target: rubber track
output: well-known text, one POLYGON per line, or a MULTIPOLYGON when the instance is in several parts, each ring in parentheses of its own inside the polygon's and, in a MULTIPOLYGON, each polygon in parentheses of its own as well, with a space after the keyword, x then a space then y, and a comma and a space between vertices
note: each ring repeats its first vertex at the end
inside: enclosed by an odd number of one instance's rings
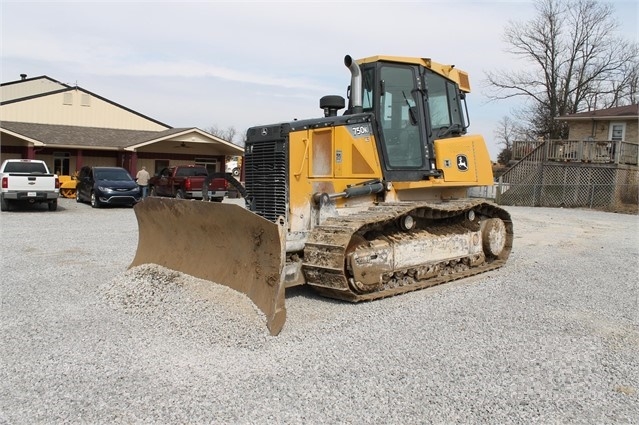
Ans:
POLYGON ((355 302, 384 298, 433 286, 479 274, 502 267, 505 263, 512 247, 513 235, 513 228, 510 216, 505 210, 492 203, 476 199, 462 199, 438 203, 426 202, 407 202, 378 204, 362 212, 342 217, 331 217, 323 224, 314 228, 305 247, 303 270, 306 276, 307 283, 324 296, 355 302), (356 232, 380 227, 408 213, 428 219, 444 219, 464 214, 471 209, 483 216, 501 218, 506 226, 507 238, 504 249, 499 258, 489 259, 481 265, 457 273, 439 276, 402 286, 371 293, 357 294, 350 289, 345 271, 345 251, 351 239, 356 232))

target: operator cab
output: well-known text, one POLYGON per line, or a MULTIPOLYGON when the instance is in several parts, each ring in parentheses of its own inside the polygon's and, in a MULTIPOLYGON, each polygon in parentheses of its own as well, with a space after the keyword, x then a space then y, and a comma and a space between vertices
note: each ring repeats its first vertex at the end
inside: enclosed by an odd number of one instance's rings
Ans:
POLYGON ((465 94, 456 82, 441 75, 428 68, 432 62, 427 59, 390 58, 383 60, 378 57, 362 60, 359 69, 361 76, 361 91, 353 88, 358 82, 353 63, 348 64, 349 56, 344 61, 354 74, 349 92, 349 111, 356 112, 371 113, 376 138, 380 141, 380 156, 383 160, 384 176, 387 181, 418 181, 442 175, 441 170, 436 169, 435 155, 433 147, 435 139, 458 137, 465 134, 468 126, 462 108, 462 100, 465 106, 465 94), (353 97, 361 93, 361 105, 353 97))

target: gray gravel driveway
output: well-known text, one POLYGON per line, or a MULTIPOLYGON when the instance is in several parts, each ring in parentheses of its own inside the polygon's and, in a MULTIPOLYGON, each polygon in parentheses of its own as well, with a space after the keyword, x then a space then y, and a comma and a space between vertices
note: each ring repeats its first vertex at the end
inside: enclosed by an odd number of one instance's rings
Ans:
POLYGON ((0 214, 2 274, 0 301, 0 423, 19 424, 205 423, 210 424, 453 424, 639 424, 639 216, 581 210, 510 207, 516 235, 510 261, 504 268, 466 280, 383 300, 355 305, 321 298, 306 288, 293 288, 287 294, 288 321, 279 337, 269 336, 259 311, 242 294, 155 266, 142 266, 127 270, 137 246, 137 223, 132 208, 95 208, 62 198, 57 213, 40 209, 0 214))

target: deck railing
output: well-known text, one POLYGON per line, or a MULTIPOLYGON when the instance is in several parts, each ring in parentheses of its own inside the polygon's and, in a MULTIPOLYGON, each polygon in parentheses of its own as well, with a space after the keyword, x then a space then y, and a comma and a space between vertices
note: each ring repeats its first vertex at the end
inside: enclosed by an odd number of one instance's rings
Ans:
POLYGON ((542 155, 544 160, 550 161, 571 162, 584 162, 608 164, 616 164, 639 165, 639 143, 635 142, 606 140, 549 140, 547 141, 517 141, 513 142, 513 160, 520 160, 536 150, 538 155, 542 155), (542 153, 538 148, 545 144, 545 149, 542 153))
MULTIPOLYGON (((607 141, 548 140, 539 142, 531 141, 519 141, 513 143, 513 158, 516 162, 500 177, 493 194, 497 203, 507 205, 587 207, 593 208, 603 206, 614 209, 637 205, 637 184, 639 180, 637 168, 639 156, 639 142, 607 141)), ((480 196, 474 192, 471 196, 480 196)))

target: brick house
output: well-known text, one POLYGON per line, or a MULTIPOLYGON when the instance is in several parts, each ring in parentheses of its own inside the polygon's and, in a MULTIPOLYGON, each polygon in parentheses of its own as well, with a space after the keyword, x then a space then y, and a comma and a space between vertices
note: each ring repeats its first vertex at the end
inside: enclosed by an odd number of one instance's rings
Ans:
POLYGON ((569 128, 569 134, 568 139, 573 140, 589 140, 620 141, 639 142, 639 103, 634 105, 622 106, 561 116, 557 120, 568 122, 569 128))

